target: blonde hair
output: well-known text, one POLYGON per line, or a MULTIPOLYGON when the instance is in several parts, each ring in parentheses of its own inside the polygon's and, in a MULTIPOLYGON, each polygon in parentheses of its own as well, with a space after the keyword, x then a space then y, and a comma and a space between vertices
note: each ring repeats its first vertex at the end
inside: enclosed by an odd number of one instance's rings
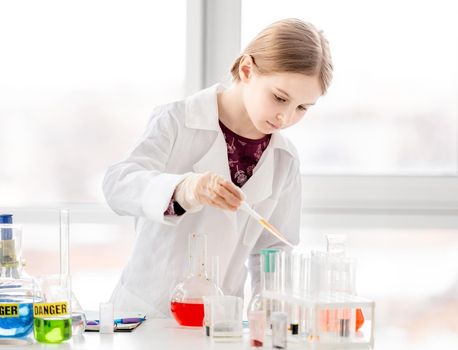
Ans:
POLYGON ((323 95, 326 93, 332 79, 333 66, 328 42, 322 31, 317 30, 312 24, 294 18, 290 18, 275 22, 264 29, 251 41, 242 53, 234 62, 231 69, 231 73, 234 81, 240 81, 239 68, 240 62, 244 55, 249 55, 252 57, 255 67, 260 74, 267 74, 288 72, 305 74, 305 75, 318 77, 323 95))

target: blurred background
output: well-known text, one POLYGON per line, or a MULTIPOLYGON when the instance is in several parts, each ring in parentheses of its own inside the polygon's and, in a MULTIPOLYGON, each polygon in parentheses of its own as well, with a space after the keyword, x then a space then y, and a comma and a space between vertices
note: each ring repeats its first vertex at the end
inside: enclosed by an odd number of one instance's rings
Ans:
POLYGON ((142 133, 154 107, 178 99, 219 81, 229 82, 229 67, 240 51, 263 27, 281 18, 296 17, 311 22, 324 31, 330 43, 336 76, 327 95, 318 102, 299 125, 285 132, 299 149, 303 179, 303 209, 300 249, 325 249, 325 233, 344 233, 348 236, 350 254, 358 259, 357 293, 376 300, 376 349, 458 349, 458 123, 458 25, 454 0, 365 0, 309 0, 301 1, 241 0, 99 1, 28 1, 0 2, 0 212, 13 212, 15 222, 23 225, 23 253, 29 274, 59 272, 59 209, 70 209, 71 268, 75 293, 85 309, 97 309, 99 302, 108 300, 135 239, 133 218, 116 216, 105 204, 101 184, 107 166, 123 159, 142 133))

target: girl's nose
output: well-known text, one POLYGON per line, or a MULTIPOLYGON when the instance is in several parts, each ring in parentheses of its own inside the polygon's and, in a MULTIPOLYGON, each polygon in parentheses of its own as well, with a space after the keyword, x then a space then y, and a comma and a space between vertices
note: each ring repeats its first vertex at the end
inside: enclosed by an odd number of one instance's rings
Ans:
POLYGON ((285 111, 287 112, 279 113, 277 115, 277 120, 279 120, 281 122, 282 126, 287 125, 291 119, 292 115, 289 111, 285 111))

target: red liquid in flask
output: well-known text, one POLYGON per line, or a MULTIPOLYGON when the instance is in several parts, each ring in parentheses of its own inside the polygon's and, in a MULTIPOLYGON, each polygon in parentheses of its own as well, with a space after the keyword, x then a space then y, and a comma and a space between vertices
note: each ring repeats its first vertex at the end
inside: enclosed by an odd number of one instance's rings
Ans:
POLYGON ((174 317, 179 324, 185 326, 202 326, 204 317, 204 307, 203 303, 171 302, 171 311, 174 317))

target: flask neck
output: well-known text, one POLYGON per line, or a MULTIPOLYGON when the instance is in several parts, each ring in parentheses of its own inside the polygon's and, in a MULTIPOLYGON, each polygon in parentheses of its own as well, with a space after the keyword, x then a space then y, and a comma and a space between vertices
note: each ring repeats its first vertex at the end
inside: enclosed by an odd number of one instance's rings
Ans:
POLYGON ((190 234, 189 239, 189 259, 190 275, 199 277, 203 278, 207 278, 206 257, 206 235, 190 234))

